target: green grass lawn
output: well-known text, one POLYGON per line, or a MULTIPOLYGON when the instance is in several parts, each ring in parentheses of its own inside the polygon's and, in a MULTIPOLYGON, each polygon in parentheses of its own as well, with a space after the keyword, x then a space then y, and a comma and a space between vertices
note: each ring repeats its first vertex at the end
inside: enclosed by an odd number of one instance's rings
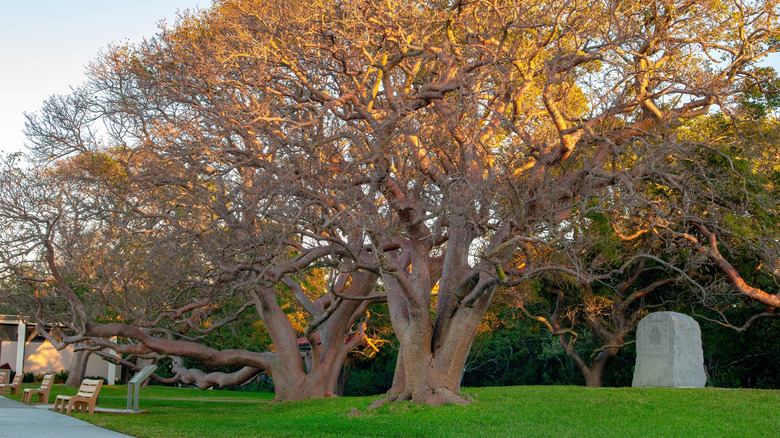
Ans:
MULTIPOLYGON (((272 394, 228 391, 208 391, 162 387, 142 388, 140 406, 147 414, 127 415, 103 413, 74 415, 92 423, 138 437, 315 437, 324 436, 357 437, 647 437, 766 437, 780 435, 780 391, 759 390, 629 388, 590 388, 567 386, 473 388, 465 391, 477 397, 477 402, 469 406, 447 406, 435 408, 408 403, 399 403, 368 411, 367 406, 378 397, 354 397, 269 404, 272 394)), ((126 406, 126 386, 104 386, 98 406, 121 409, 126 406)), ((76 389, 55 386, 51 395, 76 393, 76 389)))

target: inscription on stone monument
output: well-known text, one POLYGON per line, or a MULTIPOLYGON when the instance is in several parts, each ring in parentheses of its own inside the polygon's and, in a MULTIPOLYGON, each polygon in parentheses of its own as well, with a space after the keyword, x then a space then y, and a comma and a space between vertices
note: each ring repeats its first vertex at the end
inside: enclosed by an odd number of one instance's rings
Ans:
POLYGON ((659 328, 656 325, 652 327, 649 338, 649 347, 652 349, 660 347, 661 343, 661 337, 659 328))

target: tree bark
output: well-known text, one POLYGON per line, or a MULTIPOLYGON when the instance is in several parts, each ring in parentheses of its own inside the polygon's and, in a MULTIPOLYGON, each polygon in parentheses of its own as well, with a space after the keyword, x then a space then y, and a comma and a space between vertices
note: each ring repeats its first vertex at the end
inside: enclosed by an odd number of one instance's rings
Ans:
POLYGON ((69 369, 68 377, 65 383, 66 386, 79 387, 85 376, 88 360, 92 352, 85 350, 75 351, 69 369))
POLYGON ((609 348, 599 352, 588 364, 577 351, 573 349, 573 345, 568 340, 565 334, 558 334, 559 342, 563 347, 569 357, 574 363, 585 379, 586 387, 602 387, 604 373, 608 364, 612 358, 616 356, 620 348, 609 348))
POLYGON ((403 361, 403 352, 402 348, 399 348, 394 371, 393 382, 391 387, 386 394, 391 397, 396 396, 402 393, 406 385, 404 362, 403 361))
POLYGON ((613 353, 609 353, 605 351, 601 351, 594 359, 589 366, 579 368, 585 379, 586 387, 603 387, 603 379, 606 368, 611 359, 616 355, 617 351, 613 353))

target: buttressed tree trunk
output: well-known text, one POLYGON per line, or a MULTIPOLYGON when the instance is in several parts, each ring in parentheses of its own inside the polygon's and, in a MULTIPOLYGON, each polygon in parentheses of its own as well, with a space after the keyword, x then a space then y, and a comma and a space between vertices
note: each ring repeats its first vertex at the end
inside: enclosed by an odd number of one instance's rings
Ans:
POLYGON ((375 302, 375 298, 368 298, 376 283, 376 275, 366 272, 341 273, 332 287, 331 293, 323 300, 309 301, 296 284, 288 279, 284 283, 294 288, 299 299, 311 313, 314 319, 308 326, 304 334, 309 341, 311 358, 307 362, 307 367, 298 372, 298 365, 302 363, 301 354, 298 350, 297 335, 294 345, 286 348, 285 355, 286 364, 280 363, 277 373, 288 370, 291 365, 296 369, 296 376, 300 375, 287 400, 310 398, 335 397, 340 373, 349 353, 365 341, 365 322, 357 321, 366 315, 366 311, 369 305, 375 302), (356 322, 359 326, 356 330, 351 331, 356 322))
MULTIPOLYGON (((460 391, 461 375, 476 332, 493 296, 496 280, 495 275, 489 272, 487 264, 478 263, 474 266, 470 263, 468 250, 475 237, 463 221, 456 214, 452 220, 447 248, 441 256, 431 256, 431 239, 409 240, 399 248, 387 253, 388 272, 382 276, 386 287, 391 320, 400 344, 400 349, 393 386, 387 399, 378 401, 375 405, 388 401, 410 400, 433 405, 470 403, 471 398, 460 391), (435 295, 435 307, 431 300, 435 295)), ((424 228, 413 226, 410 235, 426 236, 424 228)))
POLYGON ((472 399, 460 392, 460 382, 463 369, 476 331, 492 297, 492 288, 484 294, 473 306, 457 309, 446 324, 436 325, 430 316, 430 300, 425 300, 426 294, 429 298, 431 294, 430 288, 412 298, 398 291, 398 280, 386 277, 385 282, 388 288, 388 301, 391 310, 390 316, 400 344, 400 351, 392 388, 388 394, 390 398, 378 402, 410 400, 433 405, 453 404, 466 404, 472 399), (420 300, 411 303, 416 298, 420 300))

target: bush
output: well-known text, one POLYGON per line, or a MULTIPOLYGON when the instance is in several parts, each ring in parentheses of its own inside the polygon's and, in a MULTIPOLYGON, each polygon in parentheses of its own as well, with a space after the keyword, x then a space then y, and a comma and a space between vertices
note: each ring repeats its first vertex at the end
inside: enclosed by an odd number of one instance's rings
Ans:
POLYGON ((388 391, 392 385, 398 351, 389 345, 384 345, 373 357, 369 358, 356 354, 351 355, 347 361, 344 370, 344 396, 362 396, 382 394, 388 391))
POLYGON ((103 382, 103 384, 107 384, 108 383, 106 379, 100 376, 85 376, 85 379, 100 380, 104 381, 103 382))
POLYGON ((60 370, 60 372, 53 374, 53 383, 58 384, 64 384, 67 380, 69 374, 69 370, 60 370))
POLYGON ((780 321, 765 319, 757 322, 745 332, 741 333, 708 321, 698 320, 701 326, 705 365, 708 373, 708 384, 717 387, 769 389, 780 389, 780 321))
POLYGON ((226 389, 232 391, 260 392, 267 393, 274 393, 274 385, 269 375, 264 373, 245 383, 240 385, 227 387, 226 389))
POLYGON ((469 387, 520 385, 559 385, 584 384, 584 378, 574 366, 557 340, 552 337, 548 333, 528 324, 520 323, 513 326, 504 327, 479 335, 475 340, 468 358, 462 384, 469 387))

